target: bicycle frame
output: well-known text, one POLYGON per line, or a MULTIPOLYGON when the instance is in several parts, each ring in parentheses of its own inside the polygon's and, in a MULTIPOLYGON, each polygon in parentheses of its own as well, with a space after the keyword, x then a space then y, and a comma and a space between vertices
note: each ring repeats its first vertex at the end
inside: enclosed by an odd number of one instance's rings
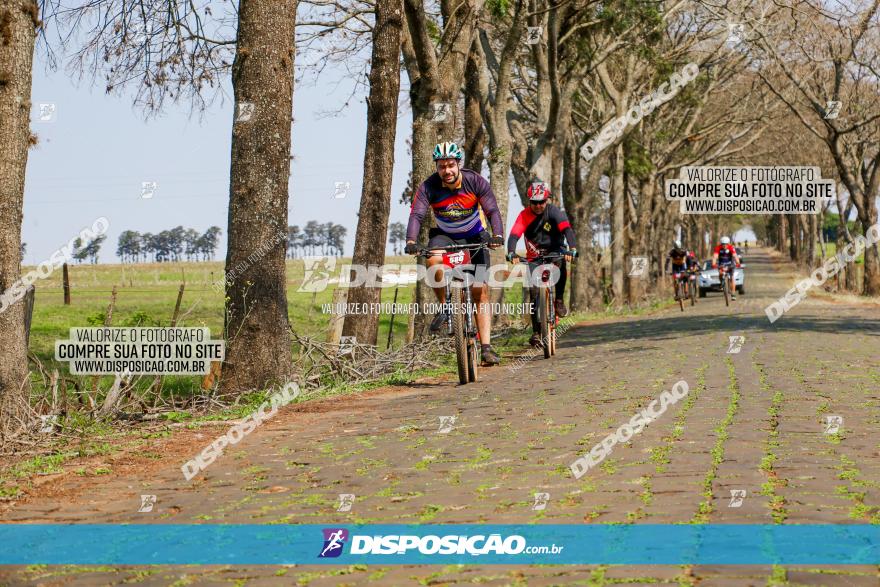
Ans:
POLYGON ((538 314, 538 319, 541 326, 542 343, 545 359, 555 354, 556 342, 555 330, 558 320, 555 307, 555 283, 550 283, 550 277, 554 268, 558 266, 559 260, 572 253, 568 249, 559 252, 545 253, 526 260, 530 267, 534 264, 536 267, 532 273, 531 286, 540 290, 537 299, 538 307, 534 309, 538 314), (535 279, 535 275, 539 275, 539 279, 535 279))
MULTIPOLYGON (((440 254, 442 264, 444 268, 445 292, 445 303, 449 304, 452 297, 452 291, 453 283, 462 283, 466 302, 466 309, 465 313, 467 334, 471 336, 476 336, 478 331, 474 314, 473 297, 470 284, 459 275, 454 274, 450 275, 451 271, 457 267, 471 264, 472 251, 476 252, 486 247, 486 243, 474 243, 476 244, 452 245, 445 246, 441 249, 424 249, 425 257, 434 256, 431 250, 444 250, 440 254)), ((452 334, 452 321, 451 313, 447 317, 448 334, 452 334)))
POLYGON ((447 333, 454 336, 456 340, 456 355, 460 383, 476 382, 478 375, 478 355, 479 331, 476 320, 471 285, 461 272, 450 274, 455 268, 471 264, 471 251, 478 251, 487 247, 487 243, 473 243, 475 244, 450 245, 432 249, 420 246, 419 255, 426 257, 435 256, 434 251, 440 251, 441 263, 444 269, 445 293, 445 303, 449 309, 446 313, 447 333), (463 309, 457 306, 463 304, 463 309), (457 295, 460 289, 461 296, 457 295))

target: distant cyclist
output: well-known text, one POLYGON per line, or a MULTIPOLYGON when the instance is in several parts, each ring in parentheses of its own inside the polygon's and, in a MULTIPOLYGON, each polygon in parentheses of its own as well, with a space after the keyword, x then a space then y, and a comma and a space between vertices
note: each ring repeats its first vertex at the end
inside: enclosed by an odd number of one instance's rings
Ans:
MULTIPOLYGON (((741 263, 734 246, 731 243, 731 239, 726 236, 721 237, 719 245, 714 248, 713 255, 712 267, 717 268, 723 265, 729 269, 732 278, 734 275, 734 267, 739 267, 741 263)), ((736 299, 735 293, 736 289, 734 286, 731 290, 731 299, 734 300, 736 299)))
MULTIPOLYGON (((560 276, 555 286, 555 311, 560 318, 569 315, 564 303, 564 292, 567 279, 567 262, 577 255, 575 234, 565 212, 549 202, 551 195, 549 188, 545 183, 539 181, 531 184, 526 194, 530 204, 518 216, 511 230, 507 243, 507 259, 517 264, 519 259, 514 252, 520 237, 524 237, 526 248, 526 260, 530 262, 540 254, 555 253, 565 250, 565 243, 574 255, 566 255, 559 263, 560 276)), ((534 303, 531 308, 531 318, 533 334, 529 342, 533 347, 541 344, 540 326, 536 312, 536 307, 534 303)), ((536 300, 538 296, 537 287, 531 287, 531 300, 536 300)), ((530 263, 530 274, 537 266, 530 263)))
MULTIPOLYGON (((436 145, 433 155, 437 171, 419 185, 414 196, 407 229, 405 253, 418 254, 416 242, 424 217, 430 207, 433 212, 438 227, 430 229, 428 247, 433 253, 427 260, 427 268, 438 267, 434 271, 441 272, 443 246, 485 242, 493 249, 503 245, 503 221, 493 192, 488 181, 475 171, 461 167, 463 152, 455 142, 444 142, 436 145), (486 230, 486 215, 491 225, 492 235, 486 230)), ((483 304, 489 301, 487 283, 475 281, 472 287, 473 301, 477 308, 477 324, 481 345, 482 363, 496 366, 501 360, 491 346, 491 313, 483 304)), ((489 251, 482 249, 472 255, 471 265, 488 269, 489 251)), ((445 309, 436 315, 431 325, 432 333, 440 330, 447 317, 445 309)), ((445 287, 438 285, 433 288, 439 302, 445 302, 445 287)), ((434 283, 441 283, 440 276, 434 273, 434 283)))
MULTIPOLYGON (((673 290, 677 291, 675 287, 676 275, 686 272, 692 265, 695 260, 693 253, 688 251, 682 247, 682 242, 679 240, 675 240, 672 248, 667 255, 665 263, 665 272, 669 272, 671 263, 671 274, 673 290)), ((679 297, 677 294, 674 300, 678 301, 679 297)))

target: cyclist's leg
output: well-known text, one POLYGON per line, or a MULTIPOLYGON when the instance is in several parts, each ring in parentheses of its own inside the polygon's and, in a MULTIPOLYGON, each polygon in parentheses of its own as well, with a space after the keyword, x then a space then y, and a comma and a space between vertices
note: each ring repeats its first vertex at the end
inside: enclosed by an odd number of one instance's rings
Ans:
POLYGON ((564 292, 567 281, 567 264, 564 258, 560 260, 558 267, 560 272, 559 278, 555 286, 555 299, 560 301, 564 300, 564 292))
MULTIPOLYGON (((673 263, 671 266, 671 272, 673 283, 673 291, 676 292, 678 284, 680 280, 679 274, 683 271, 683 266, 673 263)), ((682 292, 678 292, 676 295, 676 301, 680 297, 682 292)))
POLYGON ((527 277, 529 285, 529 291, 530 315, 533 333, 540 333, 540 326, 538 316, 538 288, 535 284, 537 264, 532 262, 527 262, 527 277))
MULTIPOLYGON (((434 291, 437 298, 441 303, 445 301, 445 290, 442 277, 444 269, 441 254, 437 253, 427 258, 426 262, 428 277, 428 282, 434 291)), ((438 229, 432 228, 429 232, 429 237, 428 248, 433 251, 436 250, 442 250, 444 246, 455 244, 453 239, 438 229)))
MULTIPOLYGON (((476 306, 476 317, 481 345, 489 345, 491 340, 491 324, 492 316, 488 284, 486 282, 489 265, 489 255, 487 250, 483 249, 472 255, 471 263, 474 267, 475 278, 471 289, 473 301, 476 306)), ((479 238, 471 238, 469 242, 479 242, 479 238)))

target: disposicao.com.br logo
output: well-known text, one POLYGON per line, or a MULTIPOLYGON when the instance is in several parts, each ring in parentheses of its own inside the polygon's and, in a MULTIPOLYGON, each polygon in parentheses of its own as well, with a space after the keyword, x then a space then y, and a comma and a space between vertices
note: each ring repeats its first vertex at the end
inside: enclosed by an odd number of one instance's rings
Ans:
POLYGON ((351 544, 348 553, 352 555, 405 555, 410 554, 433 555, 469 555, 474 556, 489 555, 560 554, 564 547, 555 544, 542 546, 528 546, 524 537, 519 535, 511 535, 504 537, 499 534, 479 535, 428 535, 424 536, 410 535, 349 535, 348 530, 341 528, 323 529, 323 547, 317 558, 338 557, 343 551, 345 543, 350 539, 351 544))

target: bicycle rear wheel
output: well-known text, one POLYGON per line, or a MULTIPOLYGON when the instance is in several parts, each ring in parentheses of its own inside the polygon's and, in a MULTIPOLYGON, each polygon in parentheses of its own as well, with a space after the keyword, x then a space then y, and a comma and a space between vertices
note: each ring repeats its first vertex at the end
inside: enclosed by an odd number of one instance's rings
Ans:
POLYGON ((453 313, 452 318, 458 375, 460 384, 464 384, 468 383, 468 345, 463 303, 465 302, 463 288, 461 283, 453 283, 450 288, 451 295, 450 308, 453 313))
POLYGON ((549 334, 548 338, 549 342, 551 356, 555 355, 556 351, 556 327, 558 319, 556 315, 554 306, 555 302, 555 292, 552 288, 548 288, 548 326, 549 334))
POLYGON ((684 309, 683 296, 684 292, 681 286, 681 282, 679 278, 676 278, 675 292, 680 306, 680 309, 683 313, 684 309))

